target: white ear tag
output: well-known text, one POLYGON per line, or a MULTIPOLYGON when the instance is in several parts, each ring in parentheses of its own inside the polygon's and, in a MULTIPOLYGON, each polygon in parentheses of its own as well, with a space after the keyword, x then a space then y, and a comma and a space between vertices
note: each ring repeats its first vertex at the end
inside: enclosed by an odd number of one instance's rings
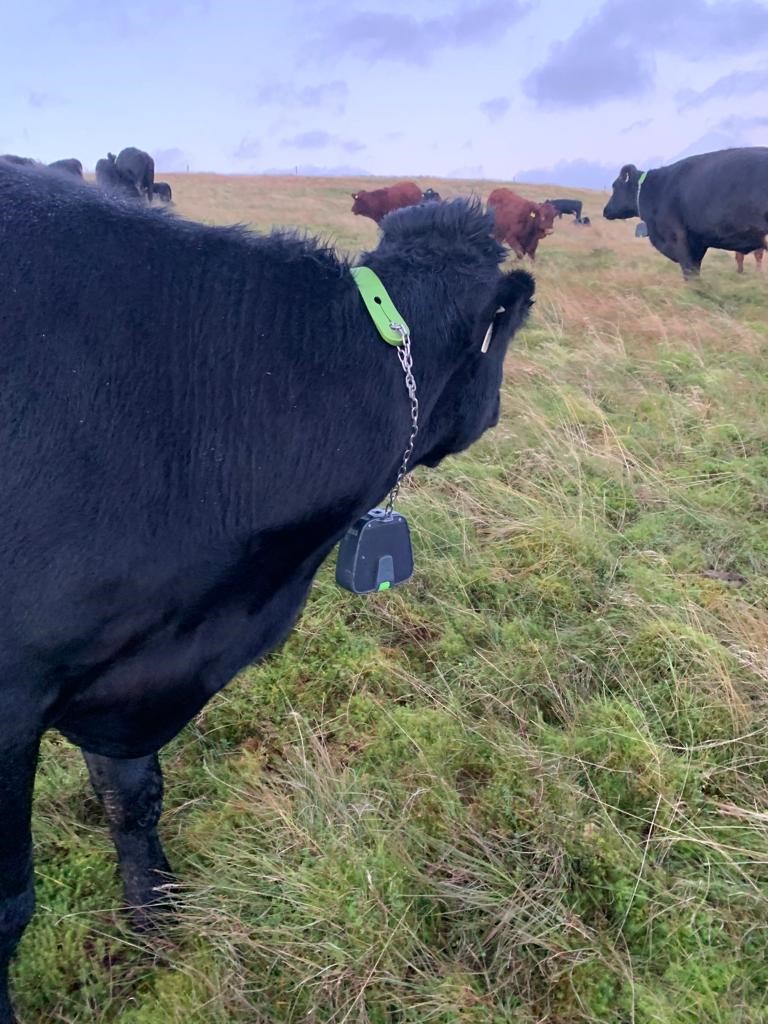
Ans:
POLYGON ((494 319, 490 323, 483 340, 481 348, 481 353, 486 354, 489 350, 494 324, 495 316, 501 313, 505 312, 505 307, 499 307, 494 315, 494 319))

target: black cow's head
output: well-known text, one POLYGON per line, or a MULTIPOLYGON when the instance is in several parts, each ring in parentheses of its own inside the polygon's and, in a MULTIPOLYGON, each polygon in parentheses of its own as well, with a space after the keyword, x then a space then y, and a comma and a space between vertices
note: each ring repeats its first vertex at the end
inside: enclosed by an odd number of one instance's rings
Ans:
POLYGON ((435 190, 429 187, 422 194, 422 199, 425 201, 440 201, 441 197, 439 193, 435 190))
POLYGON ((631 164, 623 166, 613 185, 613 194, 603 210, 603 216, 607 219, 625 219, 638 216, 638 190, 641 173, 635 165, 631 164))
POLYGON ((392 298, 411 326, 415 376, 422 384, 421 402, 422 424, 415 450, 415 464, 437 465, 445 456, 464 450, 498 421, 503 365, 510 339, 527 318, 535 288, 532 276, 519 270, 504 274, 499 270, 507 252, 492 237, 493 219, 477 201, 464 199, 438 203, 432 202, 392 212, 381 222, 382 236, 378 249, 365 260, 386 282, 393 282, 392 298))

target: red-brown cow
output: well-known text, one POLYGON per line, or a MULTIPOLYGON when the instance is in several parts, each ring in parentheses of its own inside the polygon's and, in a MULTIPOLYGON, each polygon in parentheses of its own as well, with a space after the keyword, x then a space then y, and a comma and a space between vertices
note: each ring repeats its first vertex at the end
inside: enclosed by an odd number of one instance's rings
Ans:
POLYGON ((495 216, 495 226, 494 235, 497 240, 510 246, 519 258, 527 255, 534 261, 539 241, 552 232, 557 210, 548 203, 540 204, 523 198, 510 189, 502 187, 494 190, 488 198, 488 205, 493 209, 495 216))
POLYGON ((352 212, 357 215, 367 216, 379 224, 386 214, 396 209, 422 203, 422 191, 415 183, 406 181, 390 186, 369 191, 361 190, 352 194, 353 202, 352 212))
MULTIPOLYGON (((756 270, 762 270, 762 262, 764 253, 764 249, 755 249, 753 253, 756 263, 756 270)), ((740 253, 735 253, 735 257, 738 273, 744 273, 744 254, 740 253)))

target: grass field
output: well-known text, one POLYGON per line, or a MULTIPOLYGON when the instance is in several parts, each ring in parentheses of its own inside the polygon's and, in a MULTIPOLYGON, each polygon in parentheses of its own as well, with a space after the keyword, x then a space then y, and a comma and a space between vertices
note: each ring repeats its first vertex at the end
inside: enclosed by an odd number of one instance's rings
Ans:
MULTIPOLYGON (((609 224, 598 217, 605 197, 581 192, 593 226, 581 229, 565 217, 539 249, 535 314, 508 359, 501 425, 467 454, 414 476, 401 502, 412 523, 418 574, 411 585, 390 595, 358 598, 335 588, 331 565, 321 572, 300 625, 279 656, 242 674, 164 753, 168 802, 161 830, 182 884, 180 918, 163 942, 134 936, 123 923, 113 853, 76 750, 54 735, 46 743, 35 808, 39 908, 13 975, 22 1020, 102 1024, 422 1024, 766 1024, 768 1018, 768 284, 749 263, 738 278, 731 255, 709 254, 699 283, 685 286, 678 269, 633 235, 634 222, 609 224)), ((302 224, 353 251, 376 244, 376 227, 349 212, 351 190, 368 181, 200 176, 170 176, 181 213, 211 222, 302 224)), ((486 197, 493 184, 420 179, 448 196, 474 190, 486 197)), ((531 197, 579 192, 520 186, 531 197)))

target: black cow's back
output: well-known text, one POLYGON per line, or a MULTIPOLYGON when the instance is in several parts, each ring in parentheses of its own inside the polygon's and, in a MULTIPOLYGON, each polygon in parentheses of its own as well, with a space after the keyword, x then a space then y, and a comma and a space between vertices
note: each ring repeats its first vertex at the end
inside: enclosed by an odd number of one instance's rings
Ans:
POLYGON ((640 212, 652 228, 653 222, 679 221, 706 247, 747 252, 763 246, 768 229, 768 146, 729 149, 687 158, 669 166, 650 172, 640 191, 640 212), (660 210, 654 213, 655 204, 660 210))

